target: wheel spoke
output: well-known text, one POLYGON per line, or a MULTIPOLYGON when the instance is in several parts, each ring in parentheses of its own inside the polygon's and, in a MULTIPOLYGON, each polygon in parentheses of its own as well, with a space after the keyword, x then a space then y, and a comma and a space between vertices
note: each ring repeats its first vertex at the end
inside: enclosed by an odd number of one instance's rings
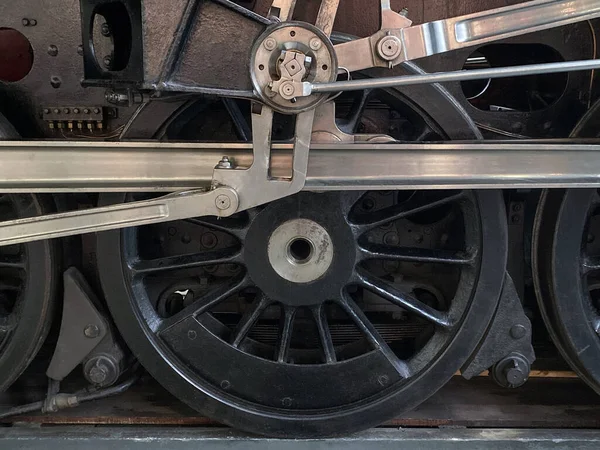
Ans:
POLYGON ((412 196, 408 201, 376 211, 355 219, 350 221, 358 228, 360 234, 377 227, 399 219, 405 218, 415 214, 420 213, 445 205, 458 201, 466 197, 463 191, 459 191, 450 195, 423 203, 423 198, 419 194, 412 196))
POLYGON ((594 316, 591 323, 593 328, 596 333, 596 334, 600 335, 600 316, 594 316))
POLYGON ((238 137, 245 142, 250 142, 252 138, 251 130, 248 122, 242 113, 240 108, 238 104, 234 99, 226 97, 222 99, 223 103, 226 107, 227 111, 231 118, 238 137))
POLYGON ((366 193, 365 191, 345 191, 340 197, 340 208, 343 214, 347 217, 350 215, 352 209, 356 203, 363 198, 366 193))
POLYGON ((471 254, 466 254, 462 251, 458 251, 438 249, 433 249, 410 247, 398 247, 389 245, 371 244, 367 244, 359 247, 363 259, 370 259, 393 260, 412 262, 431 263, 457 265, 473 265, 475 260, 475 255, 471 254))
POLYGON ((18 323, 14 315, 12 313, 11 315, 5 316, 0 316, 0 337, 2 337, 6 335, 15 329, 18 323))
POLYGON ((272 302, 263 294, 259 294, 253 302, 246 310, 232 335, 231 343, 234 347, 238 348, 241 343, 245 338, 253 326, 265 310, 272 302))
POLYGON ((450 328, 452 324, 447 314, 439 311, 429 306, 407 293, 401 292, 392 286, 371 275, 363 269, 357 271, 357 278, 359 285, 371 292, 412 313, 434 324, 443 328, 450 328))
POLYGON ((356 324, 360 330, 366 337, 370 344, 377 350, 381 351, 386 358, 395 369, 401 377, 406 378, 410 377, 411 373, 410 369, 405 361, 401 360, 388 345, 378 332, 375 327, 360 308, 353 300, 348 293, 344 291, 340 303, 341 306, 356 324))
POLYGON ((321 345, 326 363, 331 363, 336 362, 336 355, 328 324, 324 305, 321 304, 312 308, 311 309, 317 328, 319 335, 321 345))
POLYGON ((205 217, 188 218, 183 221, 208 228, 213 230, 225 232, 236 237, 240 237, 246 228, 242 221, 231 218, 215 218, 209 216, 205 217))
POLYGON ((191 304, 172 316, 161 320, 155 326, 155 332, 160 333, 174 325, 190 317, 195 317, 204 313, 218 304, 247 287, 251 285, 249 278, 245 275, 234 278, 199 297, 191 304))
POLYGON ((293 329, 293 323, 296 311, 296 308, 287 306, 283 306, 283 318, 280 330, 279 343, 277 351, 277 362, 282 363, 286 363, 288 359, 293 329))
POLYGON ((582 264, 582 270, 584 274, 587 274, 593 271, 595 271, 600 270, 600 256, 594 256, 592 257, 584 257, 581 264, 582 264))
POLYGON ((132 263, 131 268, 132 272, 137 275, 146 275, 159 272, 193 268, 198 267, 223 264, 239 263, 239 249, 224 249, 222 250, 182 255, 172 256, 147 260, 138 260, 132 263))
POLYGON ((360 121, 362 118, 370 95, 372 91, 370 88, 362 91, 359 91, 352 104, 349 112, 344 119, 340 120, 338 124, 340 130, 348 134, 356 134, 360 121))
POLYGON ((21 283, 14 280, 8 281, 10 280, 0 280, 0 292, 5 291, 20 291, 22 287, 21 283))
POLYGON ((0 256, 0 269, 4 268, 9 269, 21 269, 21 270, 25 269, 25 263, 23 260, 15 258, 11 258, 6 256, 0 256))

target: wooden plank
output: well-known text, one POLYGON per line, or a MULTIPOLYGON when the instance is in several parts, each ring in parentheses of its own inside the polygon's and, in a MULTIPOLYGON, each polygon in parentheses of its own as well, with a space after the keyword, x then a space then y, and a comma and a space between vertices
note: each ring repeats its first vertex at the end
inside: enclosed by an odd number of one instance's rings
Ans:
MULTIPOLYGON (((563 379, 533 378, 523 387, 511 390, 498 387, 487 376, 468 381, 456 376, 451 382, 417 408, 387 423, 386 426, 416 427, 457 426, 498 428, 503 427, 530 428, 600 428, 600 397, 578 379, 571 378, 563 379)), ((99 400, 51 415, 33 414, 14 418, 10 421, 44 424, 156 425, 184 425, 188 426, 213 425, 217 423, 200 415, 175 399, 154 381, 149 378, 121 396, 99 400)))

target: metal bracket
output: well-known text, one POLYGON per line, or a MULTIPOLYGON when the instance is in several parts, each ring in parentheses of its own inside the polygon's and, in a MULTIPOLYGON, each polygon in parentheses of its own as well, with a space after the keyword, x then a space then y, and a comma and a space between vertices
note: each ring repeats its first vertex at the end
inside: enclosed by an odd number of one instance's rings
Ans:
POLYGON ((600 5, 597 0, 537 0, 413 26, 405 16, 391 10, 389 0, 381 0, 382 25, 379 31, 372 36, 357 40, 336 45, 335 48, 340 66, 350 71, 356 71, 374 67, 392 67, 403 62, 463 48, 476 46, 511 37, 600 17, 600 5))
POLYGON ((299 192, 304 187, 308 166, 308 157, 313 120, 315 111, 311 110, 298 114, 296 118, 296 129, 294 138, 291 177, 274 177, 271 168, 271 137, 273 117, 273 110, 269 107, 255 103, 252 113, 253 145, 253 161, 250 167, 242 169, 233 167, 225 169, 217 167, 214 172, 213 179, 216 183, 229 186, 239 193, 239 205, 237 209, 241 211, 299 192))
POLYGON ((53 356, 46 373, 48 377, 59 381, 65 378, 77 365, 81 363, 104 338, 109 332, 109 326, 107 322, 97 310, 92 301, 93 295, 87 283, 81 274, 76 268, 73 267, 64 272, 64 294, 62 319, 59 337, 53 356))
POLYGON ((523 367, 518 367, 519 374, 523 374, 521 380, 504 380, 505 387, 516 387, 518 381, 525 382, 528 376, 530 366, 536 358, 531 341, 531 334, 532 330, 531 323, 525 314, 511 277, 506 273, 503 289, 500 298, 498 307, 486 334, 482 340, 477 350, 463 367, 460 372, 464 378, 469 379, 479 374, 483 371, 499 363, 500 369, 511 369, 507 364, 515 362, 523 367))
POLYGON ((316 108, 314 121, 312 129, 311 142, 314 143, 369 143, 392 143, 396 140, 389 135, 381 134, 350 134, 346 133, 339 128, 336 122, 335 113, 335 103, 331 100, 320 105, 316 108))
POLYGON ((74 266, 64 272, 64 289, 63 312, 59 338, 53 356, 46 373, 49 378, 60 382, 75 369, 79 364, 83 364, 84 375, 89 382, 98 387, 103 387, 113 384, 117 381, 123 369, 125 354, 115 339, 109 323, 98 310, 95 306, 98 302, 91 288, 83 276, 74 266))

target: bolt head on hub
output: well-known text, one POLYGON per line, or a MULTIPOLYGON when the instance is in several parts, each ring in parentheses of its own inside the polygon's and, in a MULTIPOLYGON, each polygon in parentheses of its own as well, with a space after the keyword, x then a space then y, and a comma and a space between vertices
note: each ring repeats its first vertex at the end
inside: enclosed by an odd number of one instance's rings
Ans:
POLYGON ((216 197, 215 202, 216 207, 220 210, 226 210, 230 208, 231 206, 231 200, 227 195, 221 194, 216 197))
POLYGON ((399 57, 402 49, 402 45, 400 39, 395 36, 388 35, 384 37, 378 42, 377 47, 378 55, 383 59, 387 61, 391 61, 399 57))

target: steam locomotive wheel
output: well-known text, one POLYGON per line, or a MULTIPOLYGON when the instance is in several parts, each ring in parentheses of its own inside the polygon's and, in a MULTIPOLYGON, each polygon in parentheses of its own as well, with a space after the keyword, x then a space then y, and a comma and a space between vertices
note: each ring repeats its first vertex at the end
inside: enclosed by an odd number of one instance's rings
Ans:
MULTIPOLYGON (((600 253, 600 193, 594 189, 551 189, 543 192, 536 213, 532 246, 534 282, 539 306, 546 325, 553 340, 561 354, 570 365, 596 392, 600 393, 600 265, 597 260, 600 253)), ((581 119, 570 135, 575 138, 599 138, 600 102, 596 102, 581 119)))
POLYGON ((544 320, 554 342, 565 359, 571 366, 596 392, 600 393, 600 267, 599 259, 600 251, 600 195, 596 189, 575 189, 565 190, 551 189, 542 194, 534 227, 533 258, 536 292, 544 320))
MULTIPOLYGON (((46 336, 50 327, 58 276, 56 272, 57 259, 54 246, 48 241, 39 241, 30 243, 0 248, 0 392, 10 386, 29 364, 36 355, 46 336)), ((50 209, 42 197, 28 194, 0 194, 0 217, 4 220, 35 216, 48 213, 50 209)))
MULTIPOLYGON (((40 241, 19 245, 0 247, 0 393, 9 387, 33 360, 46 337, 52 321, 58 277, 57 269, 58 265, 55 245, 48 241, 40 241)), ((31 194, 0 194, 0 220, 9 220, 51 213, 51 203, 47 198, 31 194)), ((19 135, 5 117, 0 113, 0 139, 18 139, 19 135)))
MULTIPOLYGON (((120 331, 141 362, 167 389, 194 408, 225 423, 257 433, 278 436, 314 436, 335 435, 376 425, 423 401, 443 385, 460 368, 484 333, 500 292, 504 272, 506 240, 502 201, 499 192, 441 191, 333 193, 302 193, 226 219, 202 218, 98 234, 98 262, 105 296, 120 331)), ((114 193, 109 201, 128 201, 114 193)))

